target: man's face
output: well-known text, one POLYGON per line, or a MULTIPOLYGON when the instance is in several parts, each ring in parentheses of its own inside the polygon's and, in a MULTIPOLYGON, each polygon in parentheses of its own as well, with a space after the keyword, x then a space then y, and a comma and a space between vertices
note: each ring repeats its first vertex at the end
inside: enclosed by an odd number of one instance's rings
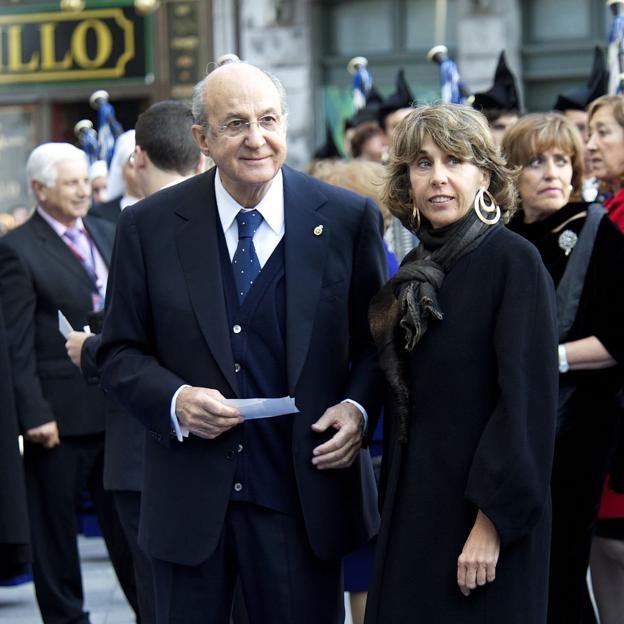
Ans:
POLYGON ((282 112, 279 93, 270 78, 256 68, 242 64, 229 64, 218 69, 205 81, 204 104, 209 127, 194 126, 193 131, 196 141, 204 154, 211 157, 217 166, 224 186, 229 193, 243 206, 252 206, 257 204, 267 191, 273 179, 283 165, 286 155, 286 119, 282 112), (267 122, 268 129, 261 126, 260 121, 267 122), (241 129, 237 135, 233 129, 237 127, 241 129), (244 122, 252 122, 252 126, 246 126, 244 122))
POLYGON ((575 125, 581 135, 583 146, 583 154, 585 175, 591 175, 591 154, 587 148, 587 144, 589 136, 588 119, 588 113, 585 111, 569 109, 563 112, 564 116, 575 125))
POLYGON ((140 198, 145 196, 144 181, 140 179, 136 164, 136 148, 126 161, 121 169, 121 173, 126 187, 126 192, 132 197, 136 197, 140 198))
POLYGON ((586 111, 569 109, 564 111, 563 114, 567 119, 577 127, 582 138, 583 144, 586 144, 588 139, 588 114, 586 111))
POLYGON ((101 203, 106 200, 107 182, 107 177, 96 177, 91 180, 92 199, 93 203, 101 203))
POLYGON ((84 217, 88 210, 91 191, 86 160, 63 160, 56 163, 57 177, 53 186, 47 187, 37 181, 33 181, 33 189, 39 203, 44 210, 54 218, 65 225, 70 226, 80 217, 84 217))
POLYGON ((518 115, 511 113, 509 114, 504 114, 492 121, 490 125, 491 134, 496 144, 500 146, 502 143, 504 136, 508 129, 514 125, 518 120, 518 115))
POLYGON ((398 124, 414 109, 410 108, 401 108, 391 113, 385 117, 384 124, 385 129, 388 141, 390 141, 398 124))

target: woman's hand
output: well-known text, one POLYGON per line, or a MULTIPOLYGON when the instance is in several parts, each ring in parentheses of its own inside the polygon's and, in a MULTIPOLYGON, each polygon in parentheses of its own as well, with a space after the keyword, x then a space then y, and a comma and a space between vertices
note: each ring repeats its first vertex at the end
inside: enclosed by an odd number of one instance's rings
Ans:
POLYGON ((594 336, 589 337, 566 343, 564 345, 568 362, 571 370, 591 370, 608 368, 618 363, 611 355, 600 341, 599 339, 594 336))
POLYGON ((479 510, 473 527, 465 543, 461 554, 458 559, 457 570, 457 582, 462 593, 466 596, 478 586, 483 586, 487 582, 494 582, 496 573, 496 567, 500 550, 500 538, 494 525, 483 512, 479 510))

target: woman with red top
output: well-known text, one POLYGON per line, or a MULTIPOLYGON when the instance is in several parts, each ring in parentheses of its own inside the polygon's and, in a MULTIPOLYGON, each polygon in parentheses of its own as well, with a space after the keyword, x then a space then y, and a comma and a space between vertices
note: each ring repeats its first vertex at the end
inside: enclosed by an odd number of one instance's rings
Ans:
POLYGON ((590 106, 588 111, 589 139, 586 146, 589 153, 593 175, 600 181, 601 185, 610 196, 603 202, 611 220, 624 230, 624 97, 617 95, 607 95, 596 99, 590 106))
MULTIPOLYGON (((601 624, 615 624, 620 622, 624 609, 624 482, 624 432, 622 432, 611 472, 611 478, 604 488, 591 554, 591 573, 593 590, 598 608, 601 624)), ((589 138, 587 145, 591 160, 592 172, 612 194, 603 202, 610 218, 624 232, 624 96, 608 95, 596 99, 588 110, 589 138)))
POLYGON ((583 178, 583 146, 577 129, 563 115, 551 114, 527 114, 506 133, 502 147, 510 165, 520 168, 518 187, 521 206, 508 226, 535 245, 556 286, 559 329, 559 416, 551 482, 553 513, 549 589, 549 624, 586 624, 596 621, 584 610, 590 606, 586 576, 597 512, 620 418, 616 398, 621 385, 624 360, 624 273, 614 268, 624 266, 624 238, 600 204, 570 201, 571 192, 580 186, 583 178))
POLYGON ((602 499, 596 531, 592 545, 590 564, 591 570, 592 585, 600 618, 601 624, 616 624, 622 621, 622 617, 624 613, 624 494, 618 494, 606 483, 602 499))

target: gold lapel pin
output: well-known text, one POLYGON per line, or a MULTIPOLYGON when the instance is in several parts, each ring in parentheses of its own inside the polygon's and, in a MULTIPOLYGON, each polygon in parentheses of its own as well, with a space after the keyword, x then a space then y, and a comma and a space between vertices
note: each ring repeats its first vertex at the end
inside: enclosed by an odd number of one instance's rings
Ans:
POLYGON ((319 225, 314 228, 313 232, 315 236, 321 236, 323 232, 323 225, 319 225))

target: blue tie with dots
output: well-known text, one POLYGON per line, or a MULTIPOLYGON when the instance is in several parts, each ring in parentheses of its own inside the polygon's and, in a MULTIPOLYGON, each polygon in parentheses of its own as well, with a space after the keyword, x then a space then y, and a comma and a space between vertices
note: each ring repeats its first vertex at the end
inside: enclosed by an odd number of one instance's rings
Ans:
POLYGON ((233 257, 232 264, 239 302, 243 301, 248 292, 261 270, 260 264, 255 249, 253 242, 253 237, 263 219, 262 215, 256 210, 246 212, 240 211, 236 217, 238 228, 239 241, 237 248, 233 257))

